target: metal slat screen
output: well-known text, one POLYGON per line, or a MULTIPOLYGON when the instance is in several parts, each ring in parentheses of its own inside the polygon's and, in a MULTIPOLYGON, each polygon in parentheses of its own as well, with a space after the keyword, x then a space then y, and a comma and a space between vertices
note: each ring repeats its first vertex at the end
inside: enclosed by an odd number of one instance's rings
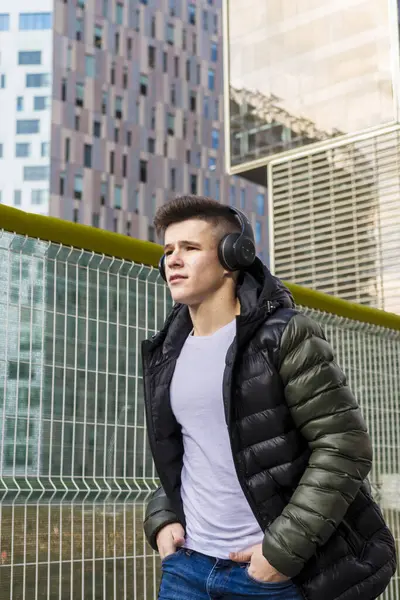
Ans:
MULTIPOLYGON (((160 328, 172 304, 156 269, 51 243, 38 241, 0 231, 0 600, 46 599, 51 600, 156 600, 159 575, 159 561, 144 540, 142 526, 145 497, 158 483, 145 435, 140 352, 140 342, 160 328)), ((398 478, 400 426, 398 364, 400 360, 400 334, 311 310, 310 314, 322 323, 360 401, 374 441, 375 457, 372 484, 395 534, 399 539, 398 496, 391 494, 398 478)), ((384 598, 391 600, 400 599, 397 578, 384 598)))
POLYGON ((286 280, 352 301, 400 314, 400 273, 398 267, 398 258, 400 251, 400 213, 398 202, 400 191, 400 132, 394 131, 352 143, 343 143, 326 150, 304 153, 294 158, 286 157, 271 164, 271 180, 275 266, 276 274, 286 280))

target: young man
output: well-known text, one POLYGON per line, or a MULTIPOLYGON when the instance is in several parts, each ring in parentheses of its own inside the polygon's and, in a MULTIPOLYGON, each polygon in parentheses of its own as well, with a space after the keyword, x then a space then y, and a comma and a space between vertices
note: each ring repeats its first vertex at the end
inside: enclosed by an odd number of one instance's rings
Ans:
POLYGON ((165 253, 159 267, 176 303, 161 332, 142 345, 148 437, 161 485, 148 503, 144 529, 151 546, 159 551, 163 563, 159 600, 243 600, 252 598, 290 600, 372 600, 382 593, 395 570, 394 541, 370 495, 366 479, 371 467, 372 447, 361 413, 319 325, 295 309, 290 293, 255 256, 254 238, 250 224, 242 213, 207 198, 185 196, 160 207, 155 219, 156 230, 165 235, 165 253))

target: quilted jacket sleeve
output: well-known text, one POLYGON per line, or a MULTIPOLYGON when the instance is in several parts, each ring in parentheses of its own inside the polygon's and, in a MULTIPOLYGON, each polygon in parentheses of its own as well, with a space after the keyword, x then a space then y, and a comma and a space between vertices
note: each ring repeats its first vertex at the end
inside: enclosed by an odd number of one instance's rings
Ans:
POLYGON ((327 541, 341 521, 371 468, 372 450, 370 439, 358 405, 347 384, 345 376, 334 360, 333 353, 318 324, 302 314, 296 314, 288 323, 282 335, 279 362, 279 372, 284 384, 285 397, 296 426, 307 441, 311 450, 311 454, 308 465, 289 503, 278 518, 274 520, 266 532, 263 543, 263 554, 278 571, 289 577, 295 577, 320 546, 327 541))
POLYGON ((159 487, 152 495, 147 505, 146 510, 144 524, 144 531, 147 539, 150 545, 154 550, 158 551, 156 540, 158 532, 165 526, 172 523, 180 522, 172 507, 170 502, 162 487, 159 487))

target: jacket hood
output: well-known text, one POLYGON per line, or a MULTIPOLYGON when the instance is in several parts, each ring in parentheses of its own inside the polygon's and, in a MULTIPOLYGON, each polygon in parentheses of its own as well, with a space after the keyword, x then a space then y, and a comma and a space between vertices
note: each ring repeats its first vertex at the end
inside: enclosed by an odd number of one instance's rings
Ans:
MULTIPOLYGON (((254 331, 267 319, 270 314, 280 308, 294 308, 294 301, 292 295, 280 279, 272 275, 268 268, 257 257, 252 266, 241 274, 238 281, 237 292, 241 307, 241 311, 238 321, 241 326, 241 338, 239 342, 243 343, 251 337, 254 331)), ((144 342, 143 350, 146 354, 162 344, 162 356, 178 356, 183 345, 192 328, 192 324, 188 307, 182 304, 176 303, 173 308, 160 332, 154 335, 150 342, 144 342)))

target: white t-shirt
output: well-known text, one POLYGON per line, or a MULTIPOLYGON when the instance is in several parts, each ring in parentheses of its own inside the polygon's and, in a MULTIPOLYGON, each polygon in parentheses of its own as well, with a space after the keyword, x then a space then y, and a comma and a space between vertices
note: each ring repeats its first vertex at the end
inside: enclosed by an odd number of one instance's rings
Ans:
POLYGON ((229 554, 262 542, 263 533, 250 507, 239 483, 233 461, 228 432, 225 419, 222 388, 226 354, 236 335, 236 321, 234 320, 210 336, 188 336, 177 362, 170 389, 171 405, 175 416, 182 428, 184 449, 181 494, 186 521, 186 547, 217 558, 229 558, 229 554))

